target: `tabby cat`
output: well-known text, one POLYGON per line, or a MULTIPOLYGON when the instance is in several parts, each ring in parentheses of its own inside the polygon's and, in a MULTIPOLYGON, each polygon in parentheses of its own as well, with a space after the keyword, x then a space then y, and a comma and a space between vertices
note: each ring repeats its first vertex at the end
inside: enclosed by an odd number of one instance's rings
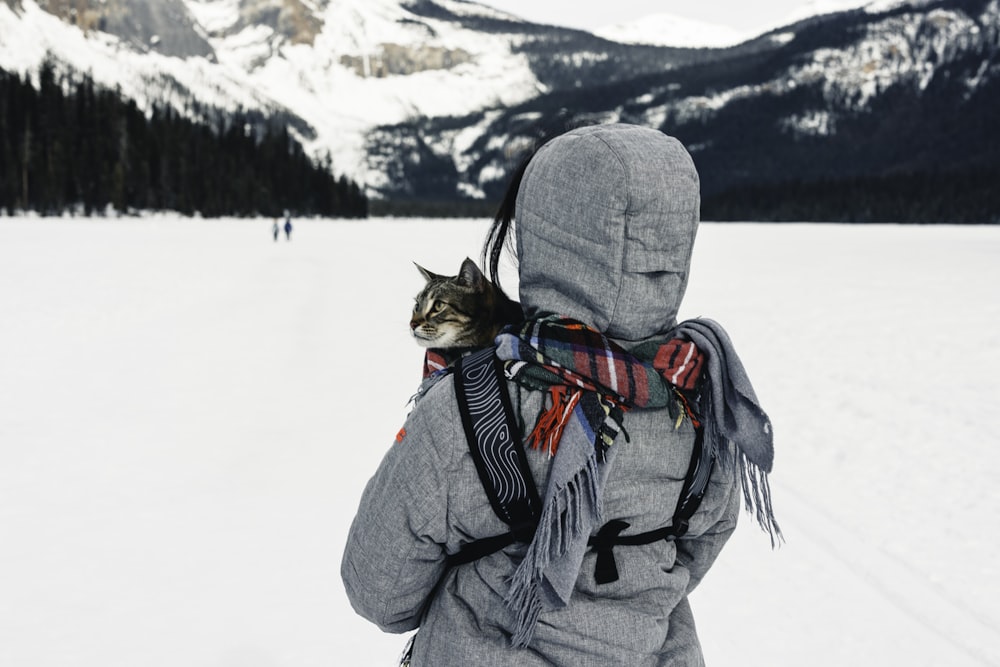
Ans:
POLYGON ((410 325, 412 335, 420 346, 443 351, 448 364, 459 357, 464 350, 490 345, 503 326, 521 321, 523 317, 520 305, 508 297, 487 279, 472 259, 465 258, 457 276, 442 276, 433 273, 416 264, 417 268, 428 282, 416 297, 410 325))

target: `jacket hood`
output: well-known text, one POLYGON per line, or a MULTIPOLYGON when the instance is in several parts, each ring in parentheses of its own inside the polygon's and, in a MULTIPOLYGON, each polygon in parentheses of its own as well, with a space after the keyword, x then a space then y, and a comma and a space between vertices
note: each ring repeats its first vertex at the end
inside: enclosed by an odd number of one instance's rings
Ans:
POLYGON ((516 199, 515 216, 520 300, 526 314, 555 313, 580 320, 612 338, 628 341, 642 340, 673 328, 688 279, 691 253, 699 221, 700 181, 691 157, 679 141, 653 129, 622 124, 583 127, 554 138, 539 149, 527 165, 516 199))

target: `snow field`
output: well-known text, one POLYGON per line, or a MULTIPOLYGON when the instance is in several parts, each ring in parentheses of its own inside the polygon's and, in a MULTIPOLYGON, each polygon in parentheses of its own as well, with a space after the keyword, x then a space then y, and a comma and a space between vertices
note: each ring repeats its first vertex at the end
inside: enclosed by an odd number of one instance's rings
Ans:
MULTIPOLYGON (((208 666, 253 667, 392 664, 404 643, 353 615, 339 581, 339 555, 362 488, 395 435, 419 378, 421 354, 405 328, 420 279, 413 260, 439 273, 454 272, 465 255, 477 258, 487 221, 297 221, 291 242, 270 240, 270 220, 191 220, 158 216, 128 220, 0 218, 0 600, 0 664, 28 667, 208 666)), ((708 665, 1000 665, 1000 578, 995 561, 1000 493, 996 486, 1000 360, 999 231, 996 227, 705 224, 700 231, 682 317, 710 316, 727 326, 775 426, 777 454, 772 481, 777 512, 788 542, 774 552, 748 516, 693 599, 708 665)))

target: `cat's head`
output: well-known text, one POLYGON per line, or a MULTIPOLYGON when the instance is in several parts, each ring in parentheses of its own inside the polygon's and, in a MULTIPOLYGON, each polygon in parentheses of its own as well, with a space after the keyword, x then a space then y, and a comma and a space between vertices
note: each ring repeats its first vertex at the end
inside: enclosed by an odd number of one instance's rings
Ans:
POLYGON ((457 276, 444 276, 433 273, 416 264, 427 283, 416 297, 410 324, 411 332, 418 345, 429 348, 481 347, 491 343, 497 329, 495 313, 496 291, 472 259, 465 258, 457 276))

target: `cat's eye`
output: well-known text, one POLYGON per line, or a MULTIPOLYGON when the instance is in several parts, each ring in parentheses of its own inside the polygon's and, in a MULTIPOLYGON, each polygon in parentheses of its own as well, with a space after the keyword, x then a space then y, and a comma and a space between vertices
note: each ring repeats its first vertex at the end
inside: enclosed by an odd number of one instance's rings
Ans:
POLYGON ((445 302, 435 300, 431 306, 430 313, 434 314, 442 311, 446 306, 445 302))

